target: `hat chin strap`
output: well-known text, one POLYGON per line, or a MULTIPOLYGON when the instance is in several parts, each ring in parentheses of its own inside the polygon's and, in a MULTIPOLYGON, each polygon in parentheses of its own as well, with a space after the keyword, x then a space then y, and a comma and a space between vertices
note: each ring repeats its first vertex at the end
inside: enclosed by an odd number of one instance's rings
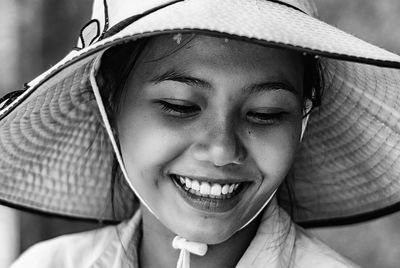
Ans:
MULTIPOLYGON (((93 90, 104 125, 111 142, 113 148, 122 172, 130 188, 139 199, 141 203, 145 205, 148 210, 158 219, 158 217, 135 189, 129 179, 127 172, 123 163, 122 157, 113 134, 111 127, 101 96, 96 80, 96 74, 101 62, 101 54, 95 61, 90 72, 90 80, 93 90)), ((200 256, 204 256, 208 249, 208 245, 205 243, 191 241, 176 235, 172 242, 172 248, 181 250, 177 263, 177 268, 190 268, 190 253, 200 256)), ((253 217, 249 219, 246 223, 235 232, 240 231, 253 221, 264 209, 270 202, 278 189, 275 189, 261 208, 257 211, 253 217)), ((302 141, 308 121, 310 115, 308 115, 302 119, 302 129, 300 138, 300 142, 302 141)))
MULTIPOLYGON (((178 260, 176 268, 190 268, 190 253, 195 254, 199 256, 204 256, 208 249, 208 245, 205 243, 196 242, 187 240, 179 236, 175 236, 172 242, 172 248, 181 250, 178 260)), ((242 230, 244 228, 256 218, 270 202, 274 196, 277 190, 276 188, 273 192, 268 199, 264 204, 251 219, 247 221, 244 225, 235 232, 242 230)))
POLYGON ((186 240, 186 239, 179 236, 177 236, 173 239, 172 243, 172 247, 175 249, 181 249, 179 257, 176 268, 189 268, 190 266, 190 253, 195 254, 199 256, 204 256, 206 253, 208 249, 208 245, 204 243, 195 242, 186 240))
POLYGON ((130 181, 122 159, 122 157, 114 136, 112 130, 105 108, 104 104, 102 100, 99 88, 96 79, 96 75, 101 63, 102 54, 96 58, 90 71, 90 81, 99 110, 102 119, 106 130, 110 140, 119 165, 124 176, 125 180, 130 188, 138 198, 142 204, 144 204, 149 211, 158 219, 157 215, 154 213, 150 207, 141 196, 135 189, 130 181))

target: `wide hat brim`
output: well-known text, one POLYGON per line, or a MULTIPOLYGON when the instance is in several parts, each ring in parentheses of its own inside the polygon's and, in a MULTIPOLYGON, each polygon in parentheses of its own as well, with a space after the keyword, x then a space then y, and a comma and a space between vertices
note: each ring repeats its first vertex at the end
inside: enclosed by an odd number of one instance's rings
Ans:
POLYGON ((138 204, 128 186, 123 185, 123 197, 125 206, 119 210, 114 210, 111 204, 111 172, 113 161, 113 149, 104 127, 93 92, 89 75, 97 58, 110 47, 149 36, 178 32, 193 32, 240 39, 264 45, 291 49, 321 56, 326 84, 322 106, 311 115, 301 149, 289 178, 296 198, 296 206, 291 208, 287 191, 283 186, 279 194, 280 203, 293 213, 294 221, 307 226, 329 225, 366 220, 400 209, 400 91, 400 57, 354 37, 298 10, 274 1, 244 0, 189 0, 168 5, 135 20, 129 18, 110 30, 114 31, 112 35, 72 53, 51 69, 33 81, 25 92, 0 111, 0 198, 6 204, 54 214, 88 219, 111 220, 121 220, 131 216, 138 204))

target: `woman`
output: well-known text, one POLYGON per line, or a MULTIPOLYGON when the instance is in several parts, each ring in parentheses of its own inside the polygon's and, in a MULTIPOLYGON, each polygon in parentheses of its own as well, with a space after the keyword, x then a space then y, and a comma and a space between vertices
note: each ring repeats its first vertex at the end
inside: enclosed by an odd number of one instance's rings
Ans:
POLYGON ((63 237, 36 245, 17 261, 13 267, 172 267, 336 267, 356 267, 304 232, 296 223, 306 226, 327 225, 364 220, 394 209, 400 198, 400 185, 395 179, 399 172, 395 152, 398 138, 396 88, 399 79, 400 57, 365 43, 313 18, 315 12, 310 2, 296 1, 191 0, 187 1, 150 1, 145 4, 95 1, 93 20, 82 30, 78 49, 59 64, 34 81, 22 95, 7 101, 1 115, 2 185, 1 196, 5 201, 54 213, 86 218, 123 221, 118 225, 86 233, 63 237), (319 105, 323 87, 324 99, 319 112, 311 114, 309 131, 304 133, 311 110, 319 105))

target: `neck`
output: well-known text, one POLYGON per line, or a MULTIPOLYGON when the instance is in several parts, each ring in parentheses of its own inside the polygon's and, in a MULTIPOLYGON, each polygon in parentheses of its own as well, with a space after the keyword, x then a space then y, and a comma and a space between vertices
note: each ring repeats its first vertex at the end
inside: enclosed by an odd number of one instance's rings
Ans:
MULTIPOLYGON (((143 233, 139 251, 140 267, 145 268, 152 267, 156 268, 160 267, 175 267, 179 256, 179 251, 172 248, 172 239, 176 236, 160 222, 143 206, 141 208, 143 215, 142 222, 143 233)), ((208 250, 205 256, 197 256, 191 253, 191 268, 206 267, 212 268, 217 267, 235 267, 246 250, 256 233, 260 216, 244 228, 236 233, 229 239, 219 244, 208 246, 208 250)))

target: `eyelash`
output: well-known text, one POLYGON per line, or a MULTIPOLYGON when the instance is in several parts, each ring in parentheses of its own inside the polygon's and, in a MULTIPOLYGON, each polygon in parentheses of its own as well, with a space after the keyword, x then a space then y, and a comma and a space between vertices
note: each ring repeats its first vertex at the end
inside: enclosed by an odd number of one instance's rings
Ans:
POLYGON ((264 113, 248 112, 246 116, 249 121, 256 124, 261 125, 273 125, 280 122, 287 113, 288 112, 268 113, 264 113))
POLYGON ((169 102, 165 101, 157 101, 160 106, 162 111, 169 113, 169 114, 181 117, 189 117, 194 115, 200 111, 201 110, 198 106, 194 105, 182 105, 169 102))
MULTIPOLYGON (((161 110, 173 116, 182 117, 182 118, 186 117, 190 117, 195 115, 202 110, 196 105, 182 105, 160 100, 156 102, 161 106, 161 110)), ((247 120, 248 120, 252 123, 259 125, 273 125, 280 122, 287 113, 287 112, 270 113, 266 113, 248 112, 246 115, 247 120)))

